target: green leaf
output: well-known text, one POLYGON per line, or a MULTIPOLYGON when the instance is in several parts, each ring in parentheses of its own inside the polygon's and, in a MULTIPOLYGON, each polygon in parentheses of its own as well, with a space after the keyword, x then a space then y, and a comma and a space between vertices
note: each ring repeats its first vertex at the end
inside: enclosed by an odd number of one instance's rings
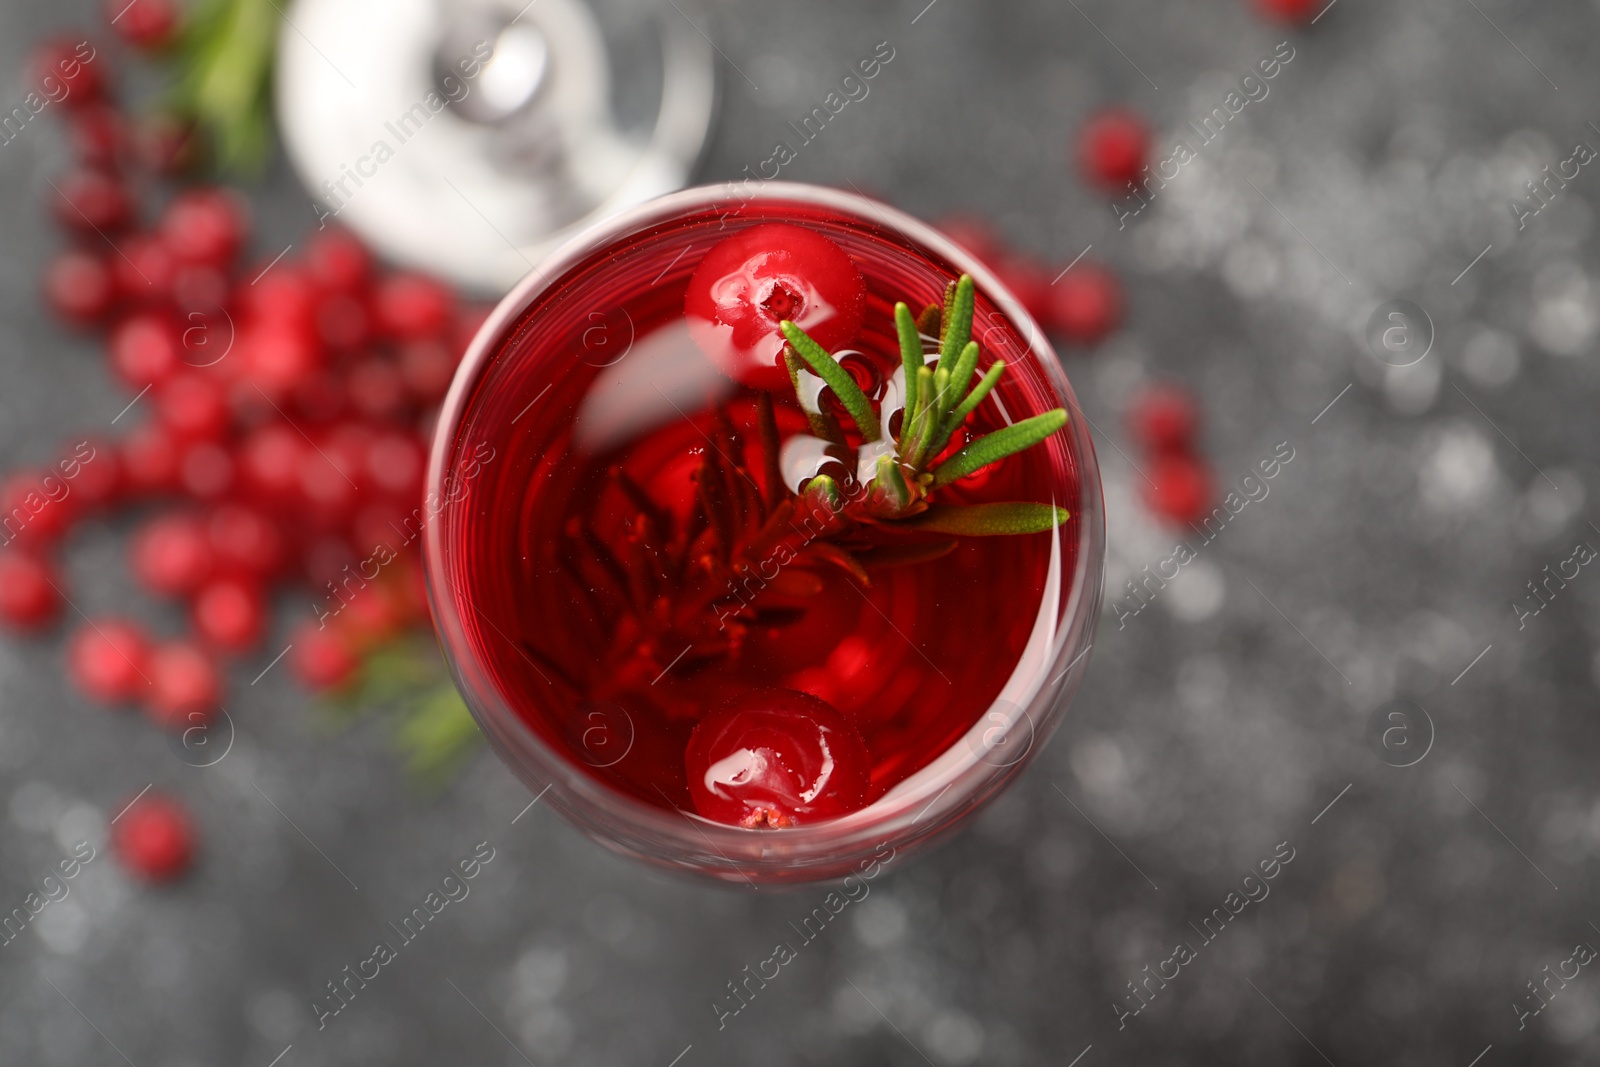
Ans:
POLYGON ((962 403, 946 419, 943 430, 948 437, 983 400, 998 382, 1007 365, 1002 361, 996 361, 962 403))
POLYGON ((952 365, 970 340, 975 298, 974 282, 970 275, 963 274, 956 284, 953 297, 950 302, 944 326, 939 364, 948 368, 952 365))
POLYGON ((861 561, 852 553, 829 542, 817 541, 807 546, 806 553, 839 567, 856 579, 862 586, 871 586, 871 579, 861 561))
MULTIPOLYGON (((855 556, 868 568, 912 565, 941 558, 956 549, 957 541, 949 539, 941 540, 887 545, 856 551, 855 556)), ((903 522, 895 522, 895 526, 901 526, 903 522)))
POLYGON ((1025 502, 1002 502, 965 506, 933 505, 925 512, 913 518, 897 522, 896 527, 961 536, 992 536, 1028 534, 1050 530, 1068 521, 1070 514, 1066 509, 1048 504, 1025 502))
POLYGON ((903 418, 898 451, 903 461, 914 467, 913 457, 916 453, 919 441, 930 431, 931 406, 935 393, 933 369, 925 365, 917 370, 916 406, 907 410, 907 416, 903 418))
POLYGON ((901 512, 911 504, 911 492, 901 472, 899 463, 894 455, 886 454, 879 457, 876 466, 874 484, 878 491, 879 497, 895 512, 901 512))
POLYGON ((979 347, 976 341, 969 341, 963 349, 950 374, 950 383, 951 395, 946 408, 955 408, 966 396, 971 385, 979 354, 979 347))
POLYGON ((880 429, 877 416, 870 402, 849 373, 822 347, 791 321, 783 320, 780 327, 793 350, 832 388, 866 441, 871 442, 880 439, 880 429))
POLYGON ((1067 413, 1062 409, 1058 409, 1033 417, 973 440, 934 470, 933 488, 940 488, 981 468, 1041 442, 1067 423, 1067 413))
POLYGON ((917 318, 916 325, 919 334, 932 338, 939 338, 942 333, 942 310, 939 304, 929 303, 917 318))
POLYGON ((785 346, 782 355, 799 405, 806 415, 813 434, 828 442, 841 445, 846 444, 846 439, 836 420, 830 412, 809 405, 800 387, 800 374, 806 365, 790 346, 785 346))

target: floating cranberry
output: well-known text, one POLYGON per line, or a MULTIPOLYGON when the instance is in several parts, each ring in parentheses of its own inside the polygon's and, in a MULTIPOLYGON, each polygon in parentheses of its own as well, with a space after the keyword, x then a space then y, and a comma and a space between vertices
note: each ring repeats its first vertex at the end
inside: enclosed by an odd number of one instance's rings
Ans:
POLYGON ((175 438, 184 441, 218 439, 227 429, 230 415, 222 386, 214 376, 193 371, 182 371, 163 383, 155 394, 156 416, 175 438))
POLYGON ((111 828, 111 848, 124 867, 134 874, 154 882, 170 881, 185 873, 191 865, 196 847, 196 831, 188 812, 177 802, 159 793, 149 792, 138 798, 116 818, 111 828))
POLYGON ((1308 22, 1323 4, 1325 0, 1255 0, 1255 6, 1258 12, 1266 17, 1286 24, 1302 24, 1308 22))
POLYGON ((146 712, 156 722, 166 728, 182 728, 210 718, 214 713, 221 691, 221 679, 215 664, 199 647, 189 641, 180 640, 158 645, 149 658, 147 672, 152 683, 147 694, 146 712))
POLYGON ((126 385, 138 392, 151 385, 162 383, 180 368, 179 333, 169 317, 156 312, 143 312, 129 316, 117 325, 112 332, 109 343, 111 367, 126 385))
POLYGON ((114 305, 117 293, 113 272, 103 256, 82 250, 69 249, 58 254, 45 269, 44 294, 49 305, 63 320, 75 325, 87 325, 103 321, 114 305))
POLYGON ((324 691, 341 685, 352 675, 358 665, 357 659, 340 635, 330 628, 321 627, 315 623, 305 623, 294 632, 289 660, 291 669, 301 684, 315 691, 324 691))
POLYGON ((106 82, 103 68, 107 61, 86 41, 62 37, 49 39, 36 46, 29 65, 29 80, 32 85, 41 88, 47 96, 55 97, 58 89, 64 85, 66 92, 58 101, 70 109, 77 109, 99 100, 104 92, 106 82))
POLYGON ((726 238, 710 249, 689 282, 684 304, 690 333, 707 356, 729 377, 756 388, 789 389, 789 377, 780 357, 785 343, 779 324, 791 320, 831 353, 858 334, 866 311, 866 285, 857 267, 838 245, 816 232, 785 223, 766 223, 726 238))
POLYGON ((162 239, 180 263, 227 267, 239 249, 247 231, 247 213, 242 201, 230 191, 220 188, 199 188, 180 193, 168 206, 162 218, 159 229, 162 239))
POLYGON ((1176 525, 1187 525, 1207 514, 1213 501, 1213 479, 1205 463, 1194 455, 1180 453, 1162 456, 1148 471, 1150 480, 1144 488, 1146 502, 1152 512, 1176 525))
POLYGON ((73 634, 67 645, 68 674, 85 696, 104 704, 126 704, 143 692, 149 684, 146 667, 151 647, 143 629, 131 622, 120 618, 102 617, 88 622, 73 634))
POLYGON ((697 811, 707 819, 748 828, 784 827, 845 814, 864 805, 869 788, 867 752, 858 733, 833 706, 811 695, 788 689, 758 689, 746 693, 709 712, 693 731, 686 753, 687 784, 697 811))
POLYGON ((156 51, 172 42, 179 22, 179 11, 172 0, 106 0, 106 15, 114 29, 128 44, 145 51, 156 51))
POLYGON ((94 235, 114 232, 125 226, 132 218, 132 202, 124 182, 106 171, 86 168, 68 174, 56 182, 52 204, 53 212, 59 224, 68 229, 94 235))
POLYGON ((1134 436, 1145 449, 1155 452, 1189 451, 1199 427, 1199 412, 1192 396, 1185 390, 1173 385, 1158 384, 1147 387, 1136 396, 1128 419, 1134 436))
POLYGON ((1114 275, 1104 268, 1085 262, 1072 268, 1054 284, 1051 306, 1051 322, 1057 332, 1071 342, 1090 346, 1104 338, 1120 323, 1122 311, 1121 287, 1114 275))
POLYGON ((25 631, 38 629, 54 619, 60 607, 60 597, 56 588, 57 582, 52 568, 42 557, 16 549, 0 550, 0 621, 12 628, 25 631))
POLYGON ((1086 176, 1093 182, 1110 191, 1123 192, 1127 183, 1138 179, 1146 163, 1150 141, 1150 132, 1144 120, 1134 112, 1123 108, 1109 108, 1093 115, 1081 130, 1078 147, 1081 165, 1086 176))
POLYGON ((192 609, 192 619, 196 633, 203 642, 222 651, 235 653, 247 651, 259 642, 265 622, 265 607, 260 590, 255 584, 224 576, 207 583, 196 595, 192 609))
POLYGON ((436 336, 444 330, 455 310, 455 297, 448 288, 431 278, 416 273, 398 273, 381 280, 375 294, 375 311, 379 328, 395 340, 406 341, 436 336))
POLYGON ((135 533, 130 548, 131 566, 134 576, 152 592, 165 596, 182 596, 194 591, 212 574, 214 559, 204 525, 197 517, 186 513, 161 515, 149 520, 135 533))
POLYGON ((315 233, 308 241, 305 256, 305 268, 316 284, 326 290, 342 293, 348 293, 361 289, 368 281, 372 268, 371 257, 363 244, 353 235, 343 229, 327 229, 315 233))

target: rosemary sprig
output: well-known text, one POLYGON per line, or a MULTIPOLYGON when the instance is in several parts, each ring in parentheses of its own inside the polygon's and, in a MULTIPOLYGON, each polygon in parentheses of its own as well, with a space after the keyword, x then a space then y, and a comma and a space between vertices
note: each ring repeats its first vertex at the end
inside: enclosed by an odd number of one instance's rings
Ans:
MULTIPOLYGON (((988 398, 1005 373, 1006 363, 996 360, 974 385, 982 348, 971 336, 975 309, 975 284, 968 274, 947 285, 942 306, 930 305, 916 321, 904 301, 895 305, 894 317, 904 380, 904 405, 893 454, 880 455, 874 465, 865 509, 872 520, 905 522, 909 528, 967 536, 1039 532, 1066 522, 1069 512, 1053 505, 1025 503, 988 504, 965 507, 935 504, 929 495, 985 467, 1041 443, 1068 423, 1067 413, 1060 407, 971 440, 941 462, 936 462, 959 427, 988 398), (922 337, 937 335, 938 357, 929 365, 922 337)), ((788 345, 785 354, 796 393, 815 427, 819 424, 807 400, 800 376, 807 367, 831 389, 866 443, 877 442, 886 424, 850 374, 825 349, 793 322, 785 321, 780 326, 788 345)), ((839 487, 830 480, 818 491, 829 502, 839 497, 839 487)), ((841 439, 817 433, 836 444, 841 439)))

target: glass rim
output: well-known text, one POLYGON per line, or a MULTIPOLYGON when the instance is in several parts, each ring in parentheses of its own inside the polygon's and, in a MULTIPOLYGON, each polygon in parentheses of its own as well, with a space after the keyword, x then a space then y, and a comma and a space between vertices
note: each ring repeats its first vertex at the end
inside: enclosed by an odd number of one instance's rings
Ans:
MULTIPOLYGON (((949 826, 955 816, 984 802, 1033 758, 1048 739, 1079 685, 1100 611, 1104 539, 1104 511, 1098 465, 1086 421, 1060 361, 1039 326, 1010 291, 978 258, 926 223, 894 207, 852 193, 797 182, 765 181, 696 186, 652 200, 590 227, 541 260, 499 303, 477 332, 459 366, 438 416, 428 461, 426 499, 442 499, 458 432, 475 389, 503 346, 507 332, 539 296, 597 250, 673 219, 718 206, 794 203, 829 209, 925 249, 969 275, 1014 326, 1028 331, 1030 352, 1068 414, 1069 453, 1077 464, 1080 489, 1077 551, 1072 572, 1059 577, 1071 583, 1052 652, 1050 672, 1061 674, 1036 688, 1023 712, 1030 725, 1030 747, 1013 763, 995 766, 980 758, 897 796, 900 784, 863 809, 827 821, 775 831, 738 828, 636 799, 583 769, 526 725, 500 692, 481 693, 457 662, 475 655, 448 579, 444 545, 448 506, 424 525, 424 561, 430 605, 446 661, 472 715, 508 767, 534 789, 525 772, 536 775, 551 794, 550 805, 612 849, 648 861, 725 879, 805 880, 828 876, 807 871, 840 867, 843 859, 866 856, 882 845, 921 843, 949 826), (494 716, 478 705, 480 701, 494 705, 494 716)), ((975 730, 987 713, 974 716, 975 730)))

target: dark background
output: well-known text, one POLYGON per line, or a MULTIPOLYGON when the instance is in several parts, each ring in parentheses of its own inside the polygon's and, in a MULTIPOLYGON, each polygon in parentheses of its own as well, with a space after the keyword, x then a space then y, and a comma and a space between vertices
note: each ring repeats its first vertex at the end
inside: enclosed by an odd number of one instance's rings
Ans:
MULTIPOLYGON (((1600 547, 1586 491, 1596 481, 1594 168, 1588 167, 1519 233, 1507 199, 1580 140, 1600 147, 1600 4, 1340 0, 1311 27, 1279 31, 1236 0, 723 3, 689 8, 745 76, 726 66, 724 111, 700 176, 721 181, 758 162, 880 40, 897 54, 871 86, 783 171, 787 178, 863 188, 927 218, 978 212, 1020 247, 1063 267, 1086 247, 1126 279, 1128 323, 1098 351, 1063 353, 1099 443, 1108 508, 1107 604, 1134 572, 1167 556, 1176 537, 1145 513, 1122 412, 1144 378, 1171 377, 1197 390, 1207 415, 1204 449, 1229 484, 1286 441, 1296 457, 1151 606, 1121 627, 1108 607, 1084 688, 1053 741, 1011 791, 941 851, 895 863, 720 1033, 711 1004, 821 900, 821 889, 759 894, 665 877, 608 855, 538 806, 512 824, 531 797, 486 752, 438 796, 411 785, 376 725, 333 736, 281 669, 252 687, 253 663, 230 678, 236 748, 211 769, 187 767, 145 722, 88 707, 63 681, 59 637, 0 645, 0 905, 17 905, 76 840, 100 842, 102 854, 0 959, 0 1063, 93 1065, 550 1064, 1405 1063, 1413 1067, 1595 1062, 1600 1055, 1600 976, 1587 967, 1519 1031, 1515 1007, 1530 981, 1600 938, 1592 890, 1600 830, 1595 703, 1600 577, 1588 567, 1520 631, 1513 603, 1581 541, 1600 547), (1069 164, 1073 132, 1092 108, 1123 101, 1149 115, 1166 147, 1285 39, 1296 58, 1125 230, 1069 164), (158 891, 131 882, 102 850, 107 820, 148 783, 184 799, 201 821, 205 852, 190 879, 158 891), (483 840, 496 850, 471 890, 320 1033, 308 1004, 483 840), (1120 1032, 1118 998, 1285 841, 1295 859, 1120 1032), (1373 308, 1402 296, 1425 307, 1438 336, 1420 364, 1389 369, 1368 351, 1362 333, 1373 308), (1425 708, 1434 736, 1413 716, 1409 768, 1367 735, 1373 711, 1399 697, 1425 708)), ((94 343, 65 335, 38 304, 36 279, 56 239, 38 205, 65 156, 56 129, 32 129, 0 155, 0 459, 8 466, 44 459, 68 431, 102 431, 128 400, 101 369, 94 343)), ((85 612, 140 603, 124 573, 125 523, 76 534, 68 574, 85 612)), ((0 68, 11 107, 28 45, 50 28, 104 25, 97 5, 71 1, 0 9, 0 68)), ((306 199, 281 161, 252 193, 259 251, 270 253, 308 230, 306 199)))

